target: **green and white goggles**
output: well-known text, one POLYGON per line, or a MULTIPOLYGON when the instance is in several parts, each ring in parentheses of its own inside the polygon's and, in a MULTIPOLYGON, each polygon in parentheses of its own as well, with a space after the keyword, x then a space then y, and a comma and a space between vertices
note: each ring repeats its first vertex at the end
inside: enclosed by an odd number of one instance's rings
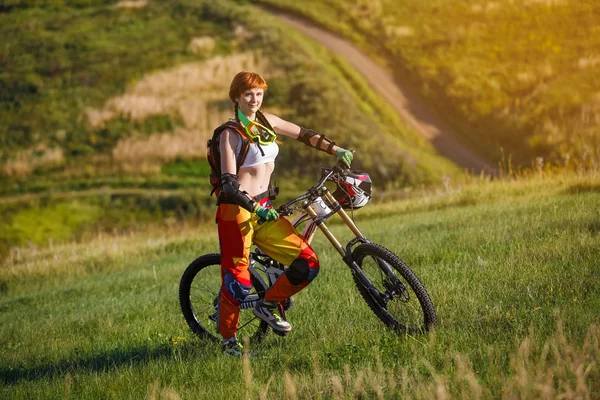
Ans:
POLYGON ((238 110, 238 117, 246 132, 246 133, 252 140, 257 141, 261 145, 268 145, 276 141, 277 135, 274 131, 255 121, 250 120, 245 116, 241 110, 238 110))

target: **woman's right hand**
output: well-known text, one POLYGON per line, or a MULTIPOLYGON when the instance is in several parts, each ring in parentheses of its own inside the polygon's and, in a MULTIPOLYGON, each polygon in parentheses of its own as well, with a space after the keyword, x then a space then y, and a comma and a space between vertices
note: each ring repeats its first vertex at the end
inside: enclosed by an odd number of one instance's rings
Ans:
POLYGON ((257 206, 255 210, 255 214, 266 221, 275 221, 279 219, 279 215, 277 211, 271 208, 266 208, 261 206, 257 206))

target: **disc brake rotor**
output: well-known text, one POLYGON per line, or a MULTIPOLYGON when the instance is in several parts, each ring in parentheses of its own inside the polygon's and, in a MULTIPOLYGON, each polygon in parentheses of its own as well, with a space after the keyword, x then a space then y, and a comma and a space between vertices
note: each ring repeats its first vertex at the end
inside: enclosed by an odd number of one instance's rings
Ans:
POLYGON ((383 285, 386 289, 386 296, 388 300, 395 297, 399 299, 400 301, 408 303, 410 299, 409 293, 404 284, 395 276, 387 276, 383 282, 383 285))

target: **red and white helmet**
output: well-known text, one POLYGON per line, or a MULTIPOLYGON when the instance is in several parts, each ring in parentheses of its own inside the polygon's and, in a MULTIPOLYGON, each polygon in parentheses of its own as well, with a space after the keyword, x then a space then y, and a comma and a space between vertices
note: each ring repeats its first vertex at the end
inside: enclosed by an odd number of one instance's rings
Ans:
POLYGON ((354 170, 348 171, 344 179, 339 179, 335 175, 328 179, 336 184, 336 188, 331 195, 341 204, 344 209, 357 209, 363 207, 371 200, 372 194, 372 182, 368 174, 365 172, 354 170))

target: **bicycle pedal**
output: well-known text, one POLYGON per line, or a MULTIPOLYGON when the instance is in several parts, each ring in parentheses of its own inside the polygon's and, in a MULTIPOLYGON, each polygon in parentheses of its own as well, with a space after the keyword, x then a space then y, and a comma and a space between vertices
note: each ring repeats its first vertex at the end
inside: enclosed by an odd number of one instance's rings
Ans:
POLYGON ((277 331, 279 330, 272 329, 273 332, 278 335, 282 337, 284 337, 288 335, 291 331, 286 332, 282 331, 277 331))
POLYGON ((293 308, 293 307, 295 303, 294 297, 292 296, 284 301, 283 306, 283 310, 286 312, 293 308))

